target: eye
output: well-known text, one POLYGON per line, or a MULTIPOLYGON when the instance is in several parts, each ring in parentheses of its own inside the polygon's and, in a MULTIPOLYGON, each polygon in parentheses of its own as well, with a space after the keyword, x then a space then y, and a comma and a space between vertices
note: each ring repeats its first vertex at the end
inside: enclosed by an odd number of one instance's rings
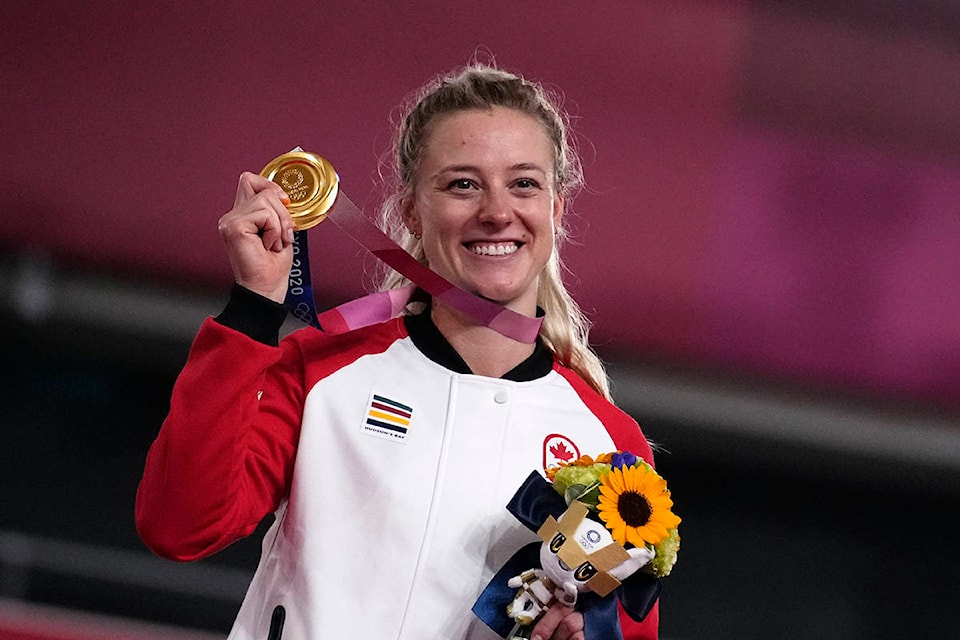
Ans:
POLYGON ((447 189, 451 191, 464 191, 476 188, 476 186, 473 181, 467 178, 458 178, 448 182, 447 189))
POLYGON ((516 180, 514 184, 517 187, 524 190, 533 189, 539 189, 539 183, 535 180, 531 178, 521 178, 516 180))
POLYGON ((562 547, 566 540, 566 537, 561 533, 557 533, 553 538, 550 543, 549 548, 552 553, 557 554, 560 548, 562 547))
POLYGON ((597 569, 589 562, 585 562, 577 567, 573 575, 576 580, 580 582, 585 582, 597 575, 597 569))

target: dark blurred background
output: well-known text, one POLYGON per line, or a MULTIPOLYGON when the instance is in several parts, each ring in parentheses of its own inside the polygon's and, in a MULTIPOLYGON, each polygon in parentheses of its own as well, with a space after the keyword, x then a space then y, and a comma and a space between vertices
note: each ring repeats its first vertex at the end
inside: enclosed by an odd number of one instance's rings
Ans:
MULTIPOLYGON (((681 559, 665 584, 660 626, 665 640, 795 638, 860 640, 953 637, 959 625, 960 465, 960 5, 942 0, 671 2, 304 3, 14 2, 0 6, 0 159, 0 359, 0 637, 18 639, 225 637, 260 551, 257 535, 206 561, 181 565, 155 558, 140 544, 133 526, 133 500, 145 454, 165 414, 171 387, 201 320, 220 311, 232 279, 216 232, 216 221, 231 205, 238 175, 297 145, 319 152, 335 164, 346 192, 372 216, 381 194, 377 176, 398 106, 430 76, 468 62, 477 52, 562 92, 584 160, 587 187, 573 203, 574 241, 566 247, 571 289, 595 322, 593 339, 612 372, 615 396, 659 445, 658 465, 670 483, 683 522, 681 559)), ((319 305, 331 306, 362 294, 372 262, 338 230, 321 227, 310 235, 319 305)))

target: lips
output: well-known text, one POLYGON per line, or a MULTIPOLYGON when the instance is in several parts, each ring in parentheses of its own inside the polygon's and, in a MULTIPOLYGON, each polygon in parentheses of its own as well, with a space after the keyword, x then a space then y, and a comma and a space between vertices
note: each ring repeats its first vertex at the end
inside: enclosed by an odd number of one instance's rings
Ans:
POLYGON ((464 245, 472 252, 477 255, 486 256, 503 256, 515 253, 520 247, 522 243, 514 241, 504 241, 502 242, 469 242, 464 245))

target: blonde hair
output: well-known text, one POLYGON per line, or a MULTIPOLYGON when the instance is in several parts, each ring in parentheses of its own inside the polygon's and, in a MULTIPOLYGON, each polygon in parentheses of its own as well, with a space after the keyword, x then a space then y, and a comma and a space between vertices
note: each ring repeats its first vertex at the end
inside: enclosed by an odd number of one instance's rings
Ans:
MULTIPOLYGON (((425 264, 427 260, 422 243, 405 228, 400 212, 402 200, 412 195, 428 129, 436 117, 463 110, 505 107, 527 114, 542 124, 554 148, 554 179, 559 197, 568 198, 582 185, 582 174, 579 160, 568 137, 567 120, 555 101, 540 84, 489 65, 473 64, 455 72, 435 78, 420 90, 412 107, 406 113, 397 131, 389 174, 393 180, 392 191, 385 200, 381 214, 385 230, 416 259, 425 264)), ((560 363, 574 370, 592 387, 606 397, 610 397, 608 379, 602 363, 588 344, 589 321, 565 288, 562 278, 563 268, 558 249, 566 234, 562 221, 554 240, 554 249, 540 276, 537 303, 546 313, 539 336, 560 363)), ((382 278, 381 289, 393 289, 410 283, 398 273, 389 269, 382 278)))

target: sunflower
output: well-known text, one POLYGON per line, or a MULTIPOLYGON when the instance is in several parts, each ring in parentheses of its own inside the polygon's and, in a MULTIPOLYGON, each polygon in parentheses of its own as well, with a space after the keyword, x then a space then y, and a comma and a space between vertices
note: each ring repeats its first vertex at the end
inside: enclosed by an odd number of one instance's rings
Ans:
POLYGON ((598 508, 600 516, 616 541, 622 545, 630 543, 637 547, 657 544, 669 535, 669 529, 677 528, 681 519, 670 511, 673 503, 665 481, 648 465, 639 462, 636 466, 615 468, 601 478, 600 493, 598 508))

